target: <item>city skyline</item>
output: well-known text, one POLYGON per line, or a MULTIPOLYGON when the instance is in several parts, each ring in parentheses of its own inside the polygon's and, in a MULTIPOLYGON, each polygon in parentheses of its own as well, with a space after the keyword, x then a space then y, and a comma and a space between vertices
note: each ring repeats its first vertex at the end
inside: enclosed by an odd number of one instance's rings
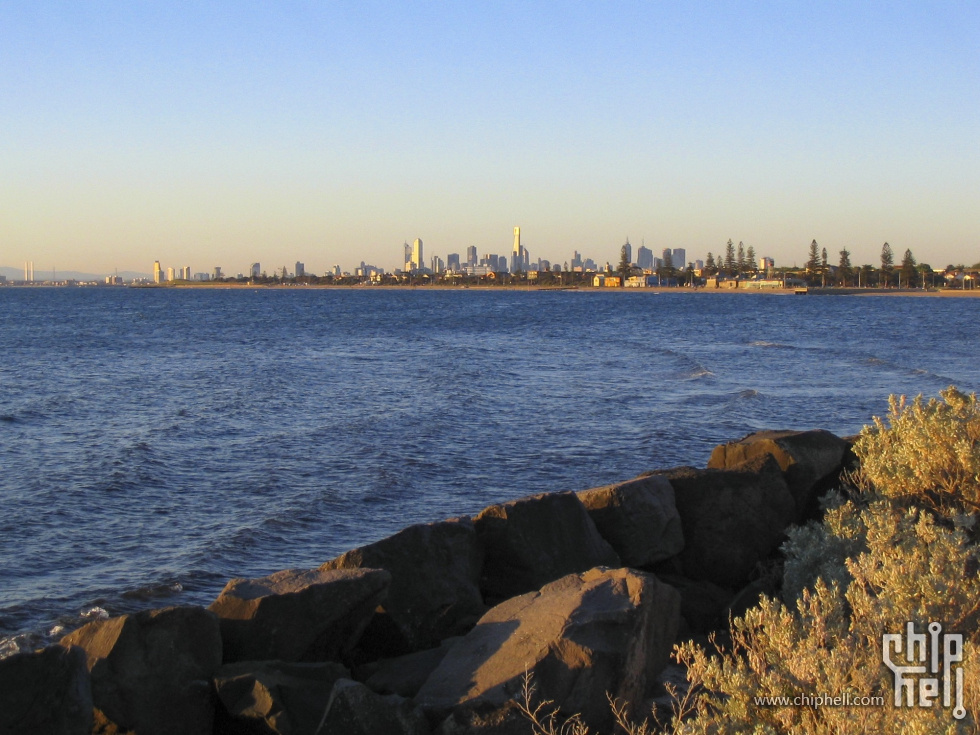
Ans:
POLYGON ((716 254, 730 237, 787 265, 802 263, 812 238, 833 254, 846 247, 855 262, 875 263, 883 241, 938 266, 980 261, 980 150, 975 141, 980 122, 979 6, 950 2, 870 7, 857 3, 743 7, 711 2, 694 7, 628 5, 595 7, 541 2, 479 8, 284 3, 273 6, 217 2, 201 8, 156 2, 121 7, 15 2, 0 6, 0 91, 3 95, 0 148, 0 264, 12 267, 24 262, 95 272, 144 271, 153 259, 237 271, 256 261, 287 265, 300 258, 311 273, 365 261, 394 270, 396 246, 414 231, 430 253, 492 252, 510 257, 513 221, 535 255, 562 263, 575 250, 615 263, 624 236, 657 252, 666 247, 716 254))

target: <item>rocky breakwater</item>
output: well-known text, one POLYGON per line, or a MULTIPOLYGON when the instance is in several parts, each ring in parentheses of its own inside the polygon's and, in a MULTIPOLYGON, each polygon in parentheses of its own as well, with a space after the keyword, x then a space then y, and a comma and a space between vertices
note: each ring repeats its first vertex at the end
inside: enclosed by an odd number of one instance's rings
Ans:
POLYGON ((625 482, 584 491, 541 494, 491 506, 475 516, 412 526, 386 539, 358 548, 311 570, 286 570, 261 579, 230 581, 209 608, 173 607, 94 621, 64 637, 61 644, 0 660, 0 733, 135 733, 331 735, 513 734, 530 732, 518 706, 525 676, 530 672, 539 698, 550 700, 565 714, 579 713, 595 732, 612 732, 608 695, 635 709, 655 695, 673 643, 727 626, 727 617, 775 590, 774 575, 758 574, 777 554, 787 526, 817 514, 817 497, 836 482, 849 457, 847 441, 823 432, 763 432, 717 448, 706 469, 684 467, 652 472, 625 482))

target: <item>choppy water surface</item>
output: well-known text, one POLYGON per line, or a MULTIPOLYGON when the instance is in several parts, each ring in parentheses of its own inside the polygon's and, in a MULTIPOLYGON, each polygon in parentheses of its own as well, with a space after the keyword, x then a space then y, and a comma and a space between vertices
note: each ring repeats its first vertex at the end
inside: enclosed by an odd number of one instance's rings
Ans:
POLYGON ((0 650, 32 645, 90 615, 172 604, 208 604, 227 579, 319 564, 347 549, 385 536, 410 523, 475 512, 493 502, 542 491, 582 488, 624 479, 651 468, 704 463, 714 445, 762 428, 824 428, 845 436, 885 411, 888 393, 935 394, 950 383, 972 392, 980 387, 975 335, 980 299, 552 292, 308 290, 6 289, 0 296, 0 650))

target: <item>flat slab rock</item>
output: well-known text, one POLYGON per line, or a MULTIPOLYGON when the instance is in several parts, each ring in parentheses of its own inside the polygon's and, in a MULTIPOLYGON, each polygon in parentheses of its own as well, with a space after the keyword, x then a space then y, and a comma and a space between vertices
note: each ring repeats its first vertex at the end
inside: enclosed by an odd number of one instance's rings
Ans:
POLYGON ((432 718, 467 720, 458 710, 478 711, 482 720, 493 721, 493 710, 506 710, 520 690, 526 672, 530 672, 542 698, 553 700, 565 714, 581 713, 592 728, 612 731, 606 692, 626 702, 640 702, 648 685, 667 662, 679 621, 680 596, 675 589, 658 581, 655 576, 628 569, 597 568, 583 573, 568 575, 536 591, 505 601, 488 612, 474 629, 450 650, 415 698, 432 718))
POLYGON ((387 571, 368 569, 339 570, 285 570, 263 578, 231 580, 208 609, 218 616, 224 649, 224 662, 267 660, 298 661, 318 661, 337 660, 355 644, 380 603, 385 599, 392 577, 387 571))

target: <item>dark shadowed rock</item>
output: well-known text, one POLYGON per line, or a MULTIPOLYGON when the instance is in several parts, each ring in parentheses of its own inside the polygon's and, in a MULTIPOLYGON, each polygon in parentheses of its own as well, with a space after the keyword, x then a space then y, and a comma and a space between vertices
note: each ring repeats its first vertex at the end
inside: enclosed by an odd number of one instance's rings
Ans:
POLYGON ((379 603, 384 600, 392 576, 384 570, 355 569, 351 570, 287 570, 259 579, 232 579, 209 607, 219 618, 226 662, 257 660, 307 661, 337 660, 356 643, 379 603))
POLYGON ((485 556, 481 585, 486 601, 493 602, 538 589, 543 585, 571 573, 582 572, 597 566, 620 566, 618 555, 600 535, 584 506, 573 492, 536 495, 485 508, 474 521, 485 556))
POLYGON ((81 648, 52 645, 38 651, 19 653, 0 660, 0 735, 20 735, 24 733, 43 733, 47 735, 89 735, 93 724, 93 708, 90 680, 85 653, 81 648))
POLYGON ((675 505, 673 488, 665 478, 657 475, 646 475, 624 482, 582 491, 577 493, 601 535, 619 555, 624 565, 635 567, 649 565, 675 555, 683 549, 684 541, 681 521, 675 505))
POLYGON ((197 607, 171 607, 94 621, 64 637, 61 645, 76 645, 84 649, 91 678, 92 698, 95 709, 96 724, 108 729, 131 730, 142 735, 168 735, 174 733, 211 735, 214 712, 210 680, 221 663, 221 640, 216 615, 197 607))
POLYGON ((684 576, 697 580, 707 580, 724 587, 736 589, 744 585, 756 564, 765 557, 781 542, 786 528, 796 516, 796 507, 778 464, 767 454, 749 461, 738 470, 696 469, 688 466, 660 472, 670 481, 675 491, 675 500, 684 528, 685 547, 678 557, 682 564, 684 576))
POLYGON ((441 662, 453 645, 460 641, 462 637, 453 637, 444 640, 438 647, 416 652, 399 657, 373 662, 356 671, 356 678, 363 681, 369 688, 380 694, 396 694, 403 697, 414 697, 424 683, 441 662))
POLYGON ((688 632, 693 634, 704 633, 720 629, 728 629, 727 608, 733 597, 732 592, 708 581, 691 580, 681 576, 657 574, 661 581, 677 589, 681 597, 681 614, 688 627, 688 632))
POLYGON ((410 701, 394 695, 384 696, 375 693, 362 684, 351 680, 341 679, 335 684, 331 697, 331 703, 319 735, 429 735, 430 731, 427 721, 421 710, 410 701))
POLYGON ((366 633, 365 638, 389 638, 378 653, 389 656, 434 647, 444 638, 467 632, 486 610, 479 587, 482 558, 474 527, 469 518, 462 518, 436 523, 413 525, 388 538, 348 552, 321 566, 321 570, 371 568, 388 570, 392 578, 387 597, 382 604, 379 617, 387 617, 390 621, 376 620, 371 626, 391 630, 390 635, 366 633))
POLYGON ((764 431, 751 434, 737 441, 715 447, 708 462, 708 467, 715 469, 735 469, 746 462, 767 454, 773 456, 783 472, 790 492, 796 504, 796 520, 813 515, 817 508, 817 498, 832 486, 839 476, 849 453, 850 443, 824 430, 805 431, 764 431))
POLYGON ((513 719, 503 714, 514 705, 508 701, 520 691, 526 670, 531 673, 541 698, 553 700, 564 714, 581 713, 592 728, 612 731, 606 692, 626 702, 640 702, 647 686, 667 661, 679 620, 679 593, 657 580, 655 576, 628 569, 597 568, 584 573, 568 575, 535 591, 506 601, 489 611, 471 632, 452 648, 415 697, 429 715, 441 721, 449 717, 459 727, 476 718, 491 723, 498 719, 502 733, 513 719))
POLYGON ((215 685, 219 702, 214 733, 220 735, 314 735, 325 713, 333 687, 337 680, 349 677, 349 671, 337 662, 305 663, 266 661, 262 662, 239 662, 222 666, 215 677, 215 685))

